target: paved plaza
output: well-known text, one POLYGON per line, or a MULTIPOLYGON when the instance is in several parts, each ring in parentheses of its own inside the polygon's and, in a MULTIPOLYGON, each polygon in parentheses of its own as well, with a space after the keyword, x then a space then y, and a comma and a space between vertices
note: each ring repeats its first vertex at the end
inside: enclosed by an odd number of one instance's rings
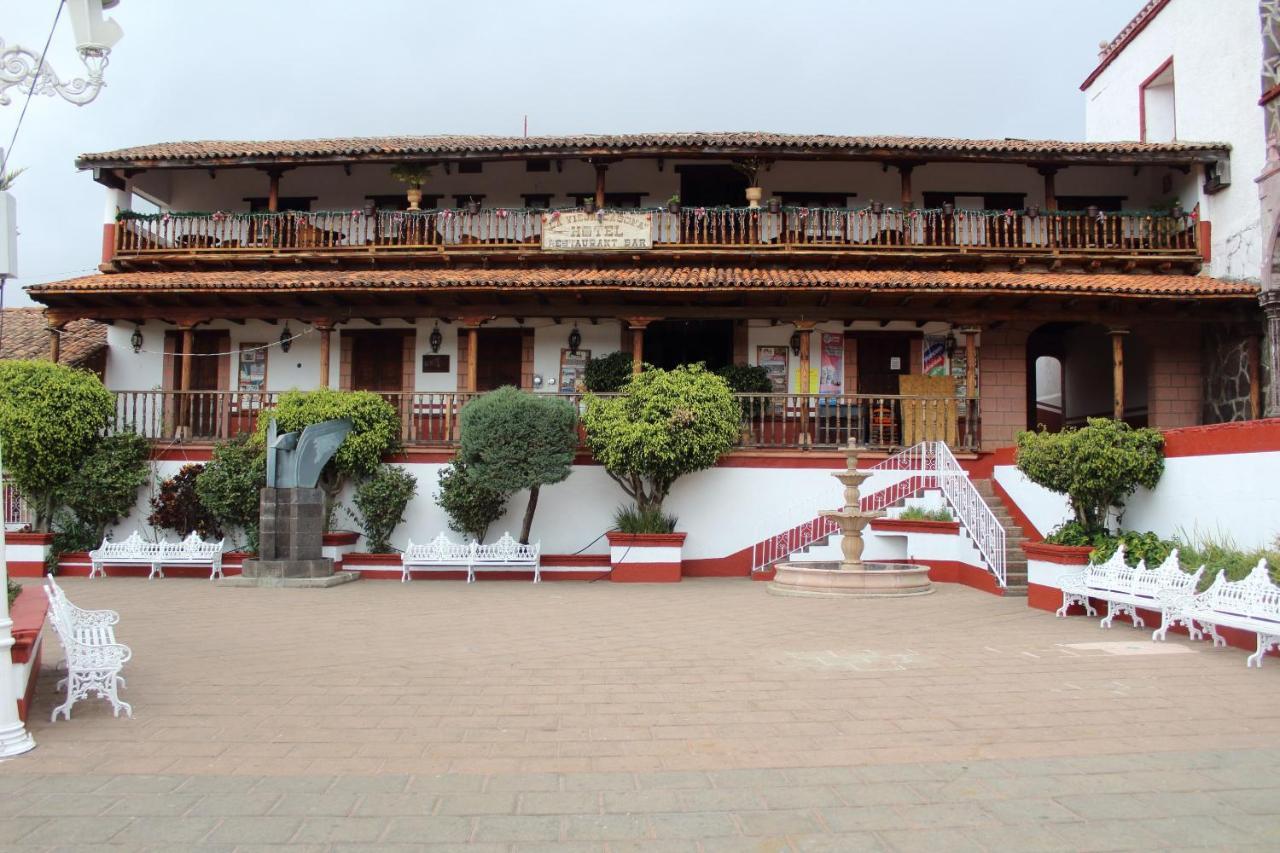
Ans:
POLYGON ((1174 639, 1160 646, 1126 624, 1104 632, 1092 618, 1063 619, 966 588, 945 585, 926 598, 871 601, 773 598, 762 584, 729 578, 650 586, 576 583, 363 582, 329 590, 231 589, 196 580, 67 579, 72 602, 120 610, 119 638, 134 649, 124 698, 134 705, 135 719, 113 719, 105 702, 78 703, 69 722, 49 723, 59 648, 50 631, 31 727, 39 748, 0 767, 0 849, 261 849, 286 843, 303 850, 654 851, 1278 849, 1280 833, 1280 659, 1247 671, 1244 652, 1174 639))

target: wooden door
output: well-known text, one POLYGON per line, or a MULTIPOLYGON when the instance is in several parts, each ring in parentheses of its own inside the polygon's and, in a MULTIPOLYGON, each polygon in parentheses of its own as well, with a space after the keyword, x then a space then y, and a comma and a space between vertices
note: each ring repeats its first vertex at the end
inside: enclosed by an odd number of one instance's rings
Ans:
MULTIPOLYGON (((183 427, 190 438, 211 438, 224 437, 228 434, 229 396, 218 392, 231 390, 229 373, 231 344, 229 332, 204 330, 194 332, 191 362, 189 394, 183 395, 176 412, 166 412, 166 420, 183 427)), ((183 360, 180 354, 183 332, 168 332, 167 337, 172 336, 172 343, 166 343, 166 351, 172 352, 169 388, 180 390, 183 360)))
POLYGON ((351 359, 351 389, 372 391, 380 393, 397 394, 403 391, 404 331, 365 331, 343 332, 352 338, 351 359))
POLYGON ((910 345, 911 335, 888 333, 881 334, 864 333, 857 336, 857 359, 858 393, 873 395, 899 395, 899 376, 911 373, 910 345))
POLYGON ((477 391, 488 391, 507 385, 521 388, 521 367, 524 354, 523 349, 524 329, 480 329, 478 335, 478 352, 476 357, 477 391))

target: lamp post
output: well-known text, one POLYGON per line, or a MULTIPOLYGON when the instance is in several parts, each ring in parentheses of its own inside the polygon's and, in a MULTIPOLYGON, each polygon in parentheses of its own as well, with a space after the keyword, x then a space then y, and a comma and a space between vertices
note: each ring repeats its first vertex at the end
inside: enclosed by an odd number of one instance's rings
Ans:
POLYGON ((19 92, 52 96, 56 94, 71 103, 82 106, 92 102, 105 84, 103 76, 111 48, 123 37, 122 28, 112 19, 104 17, 103 12, 118 5, 119 0, 60 0, 65 3, 70 18, 78 53, 88 73, 88 80, 79 77, 63 82, 46 60, 42 62, 40 53, 16 44, 8 47, 0 38, 0 106, 6 106, 13 102, 7 90, 16 86, 19 92))

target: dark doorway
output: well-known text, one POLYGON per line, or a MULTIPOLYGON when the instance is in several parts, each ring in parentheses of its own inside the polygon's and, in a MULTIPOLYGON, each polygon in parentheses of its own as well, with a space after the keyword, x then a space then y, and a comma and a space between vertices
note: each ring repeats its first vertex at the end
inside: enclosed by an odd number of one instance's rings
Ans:
POLYGON ((351 389, 372 391, 380 393, 397 393, 403 390, 404 333, 387 331, 344 331, 342 335, 351 337, 351 389))
POLYGON ((747 180, 742 173, 728 165, 685 165, 680 167, 680 196, 682 205, 689 207, 744 206, 747 180))
POLYGON ((478 333, 478 349, 476 365, 477 391, 488 391, 507 385, 520 387, 521 381, 523 329, 481 329, 478 333))
POLYGON ((911 374, 911 336, 897 333, 860 333, 857 337, 857 362, 858 394, 895 395, 900 393, 898 376, 911 374))
MULTIPOLYGON (((219 390, 219 364, 221 359, 230 357, 222 354, 230 352, 230 335, 224 331, 196 331, 193 337, 193 354, 191 370, 191 384, 189 390, 196 391, 210 391, 219 390)), ((181 388, 182 358, 177 354, 181 348, 182 332, 177 332, 176 337, 170 387, 176 389, 181 388)))
POLYGON ((670 369, 680 365, 702 362, 712 371, 731 364, 733 351, 733 320, 666 320, 652 323, 644 331, 644 361, 659 368, 670 369))

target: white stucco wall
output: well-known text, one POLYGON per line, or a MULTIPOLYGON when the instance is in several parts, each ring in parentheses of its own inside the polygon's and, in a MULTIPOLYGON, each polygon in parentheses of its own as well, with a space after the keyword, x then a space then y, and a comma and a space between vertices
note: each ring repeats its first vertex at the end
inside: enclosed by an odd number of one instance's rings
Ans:
MULTIPOLYGON (((1260 233, 1258 199, 1254 179, 1261 173, 1265 159, 1264 111, 1257 106, 1261 64, 1261 27, 1256 0, 1172 0, 1113 60, 1086 91, 1086 138, 1091 141, 1140 139, 1139 86, 1169 58, 1174 57, 1176 134, 1181 141, 1226 142, 1231 145, 1232 186, 1214 195, 1199 194, 1203 218, 1213 223, 1212 260, 1207 272, 1215 276, 1258 280, 1263 239, 1260 233)), ((1194 187, 1200 187, 1203 175, 1193 174, 1194 187)), ((1151 139, 1159 139, 1159 128, 1149 128, 1151 139)), ((1196 199, 1181 199, 1190 210, 1196 199)))

